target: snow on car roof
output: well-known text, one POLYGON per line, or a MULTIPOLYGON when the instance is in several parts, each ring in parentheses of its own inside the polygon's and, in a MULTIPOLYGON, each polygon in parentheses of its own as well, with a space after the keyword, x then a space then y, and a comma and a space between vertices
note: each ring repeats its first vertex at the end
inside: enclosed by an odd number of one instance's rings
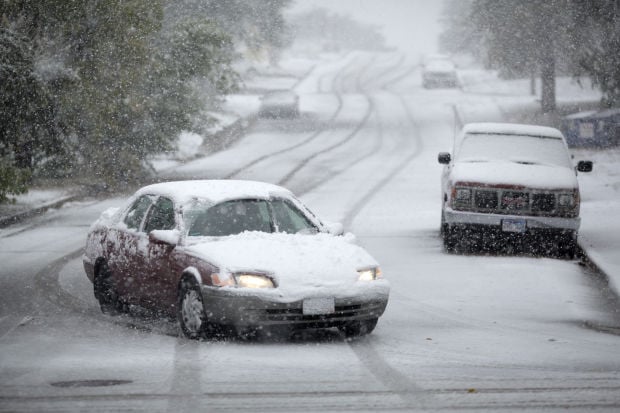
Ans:
POLYGON ((557 129, 549 127, 534 125, 517 124, 507 123, 474 123, 466 124, 463 128, 463 134, 497 134, 518 135, 549 138, 563 139, 562 133, 557 129))
POLYGON ((286 197, 293 194, 285 188, 275 185, 267 183, 255 181, 235 180, 187 180, 185 181, 174 181, 149 185, 142 188, 137 191, 136 196, 146 194, 167 196, 174 199, 178 202, 182 202, 197 198, 207 199, 215 203, 221 202, 227 200, 241 198, 268 198, 274 195, 278 195, 286 197))

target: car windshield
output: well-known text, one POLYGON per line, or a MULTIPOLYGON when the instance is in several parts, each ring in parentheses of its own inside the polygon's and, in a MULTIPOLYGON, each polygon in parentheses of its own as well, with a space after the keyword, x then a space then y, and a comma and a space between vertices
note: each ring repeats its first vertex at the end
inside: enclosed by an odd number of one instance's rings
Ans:
POLYGON ((562 140, 555 138, 550 138, 516 135, 488 134, 466 134, 456 155, 457 162, 509 161, 527 164, 535 164, 554 165, 566 167, 571 167, 571 163, 566 149, 562 140))
POLYGON ((303 212, 290 202, 282 199, 266 200, 244 199, 227 201, 214 205, 203 202, 197 202, 190 206, 184 215, 189 237, 214 236, 226 236, 238 234, 247 231, 255 231, 269 233, 275 232, 294 233, 316 233, 318 229, 306 216, 303 212))

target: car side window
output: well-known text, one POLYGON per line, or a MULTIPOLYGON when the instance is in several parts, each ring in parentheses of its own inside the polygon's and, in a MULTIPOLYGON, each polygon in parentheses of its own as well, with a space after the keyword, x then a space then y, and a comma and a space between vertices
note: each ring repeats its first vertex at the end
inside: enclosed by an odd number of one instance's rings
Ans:
POLYGON ((160 197, 151 209, 147 218, 144 228, 144 232, 148 233, 154 230, 167 230, 175 228, 175 222, 174 203, 169 199, 164 197, 160 197))
POLYGON ((278 228, 278 232, 295 233, 305 230, 316 230, 316 227, 312 223, 301 211, 288 201, 278 199, 271 202, 275 220, 278 228))
POLYGON ((135 201, 127 213, 123 221, 129 229, 139 230, 141 224, 146 213, 148 209, 152 203, 152 197, 147 195, 143 195, 135 201))

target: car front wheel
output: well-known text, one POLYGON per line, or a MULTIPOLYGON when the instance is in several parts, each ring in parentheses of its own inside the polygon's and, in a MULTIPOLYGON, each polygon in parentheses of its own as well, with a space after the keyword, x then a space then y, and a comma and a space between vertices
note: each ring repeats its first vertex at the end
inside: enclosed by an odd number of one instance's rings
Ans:
POLYGON ((574 259, 577 254, 578 249, 577 242, 577 232, 572 231, 560 238, 558 245, 558 253, 559 257, 564 258, 571 260, 574 259))
POLYGON ((444 250, 450 253, 457 253, 457 248, 458 236, 455 229, 449 227, 448 224, 442 223, 442 230, 441 232, 444 250))
POLYGON ((205 312, 202 294, 199 285, 195 282, 184 280, 179 291, 178 316, 179 324, 182 332, 187 338, 194 339, 198 339, 204 337, 207 325, 207 318, 205 312))

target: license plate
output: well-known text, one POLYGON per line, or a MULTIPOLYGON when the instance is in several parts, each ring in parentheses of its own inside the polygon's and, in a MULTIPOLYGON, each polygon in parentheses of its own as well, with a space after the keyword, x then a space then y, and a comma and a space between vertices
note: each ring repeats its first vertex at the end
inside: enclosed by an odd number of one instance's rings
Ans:
POLYGON ((313 315, 330 314, 335 312, 335 305, 334 298, 313 298, 309 299, 305 299, 303 302, 303 315, 313 315))
POLYGON ((526 231, 526 221, 522 219, 503 219, 502 222, 502 231, 507 232, 512 232, 521 233, 526 231))

